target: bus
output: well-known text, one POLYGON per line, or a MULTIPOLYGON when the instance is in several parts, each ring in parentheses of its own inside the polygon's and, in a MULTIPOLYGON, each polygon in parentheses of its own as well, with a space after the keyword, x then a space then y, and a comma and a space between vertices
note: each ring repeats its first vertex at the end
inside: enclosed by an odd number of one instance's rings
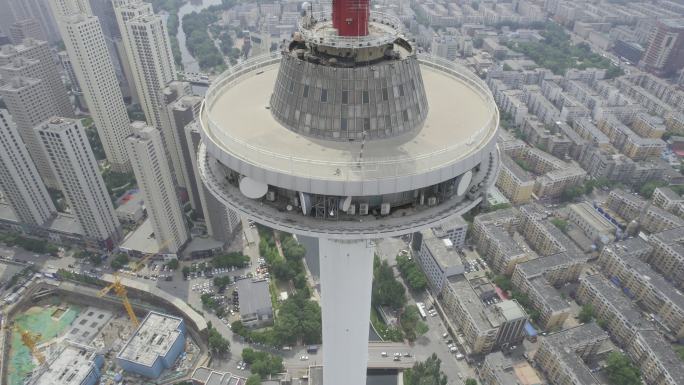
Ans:
POLYGON ((426 320, 427 316, 424 303, 420 302, 416 303, 420 315, 423 320, 426 320))

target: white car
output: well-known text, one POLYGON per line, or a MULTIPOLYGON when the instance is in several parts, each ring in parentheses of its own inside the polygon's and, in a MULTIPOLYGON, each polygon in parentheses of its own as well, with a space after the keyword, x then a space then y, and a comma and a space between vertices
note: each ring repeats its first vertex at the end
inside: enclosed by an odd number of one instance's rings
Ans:
POLYGON ((300 358, 301 361, 305 361, 309 359, 309 356, 307 355, 302 355, 300 358))

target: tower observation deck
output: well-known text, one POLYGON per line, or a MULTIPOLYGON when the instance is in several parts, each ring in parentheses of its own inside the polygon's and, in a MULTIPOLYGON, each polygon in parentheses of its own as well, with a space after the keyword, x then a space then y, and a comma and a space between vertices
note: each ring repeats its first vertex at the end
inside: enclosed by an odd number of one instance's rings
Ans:
POLYGON ((401 22, 393 16, 370 11, 368 0, 334 0, 332 14, 312 12, 310 4, 304 2, 299 29, 282 51, 244 61, 218 76, 208 91, 200 116, 202 141, 198 153, 198 167, 204 184, 221 202, 254 220, 276 229, 319 239, 322 293, 324 385, 365 384, 373 251, 370 240, 413 233, 446 222, 478 205, 496 178, 500 163, 496 142, 499 114, 487 85, 467 69, 449 61, 418 54, 412 42, 403 36, 401 22))

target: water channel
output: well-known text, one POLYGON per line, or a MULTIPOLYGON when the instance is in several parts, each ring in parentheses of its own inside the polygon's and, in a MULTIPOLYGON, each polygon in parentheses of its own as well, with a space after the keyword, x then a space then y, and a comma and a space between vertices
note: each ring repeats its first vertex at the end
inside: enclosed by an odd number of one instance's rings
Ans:
POLYGON ((186 35, 182 27, 182 20, 184 16, 193 12, 198 12, 212 5, 220 5, 223 0, 189 0, 180 7, 178 14, 179 24, 177 38, 179 43, 183 67, 185 72, 199 72, 200 70, 198 62, 191 54, 186 47, 186 35))

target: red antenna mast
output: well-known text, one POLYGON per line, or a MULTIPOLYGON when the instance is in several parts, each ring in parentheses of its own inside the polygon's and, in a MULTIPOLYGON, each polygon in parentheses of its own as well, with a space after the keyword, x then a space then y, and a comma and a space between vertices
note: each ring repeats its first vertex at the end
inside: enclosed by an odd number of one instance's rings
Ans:
POLYGON ((364 36, 368 35, 368 24, 370 9, 370 0, 332 0, 332 15, 333 27, 337 29, 340 36, 364 36))

